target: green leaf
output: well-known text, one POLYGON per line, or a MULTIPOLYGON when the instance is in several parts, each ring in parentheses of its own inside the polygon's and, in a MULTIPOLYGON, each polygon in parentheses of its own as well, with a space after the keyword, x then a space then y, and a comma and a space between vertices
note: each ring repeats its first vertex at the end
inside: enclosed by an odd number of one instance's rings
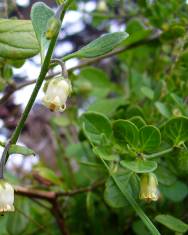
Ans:
POLYGON ((39 52, 39 46, 35 36, 35 34, 30 20, 18 20, 4 19, 0 19, 0 56, 7 59, 25 59, 31 57, 35 55, 39 52))
POLYGON ((143 24, 139 19, 131 18, 131 20, 127 23, 127 27, 126 30, 130 35, 130 37, 125 41, 125 45, 130 45, 145 39, 149 37, 151 35, 152 31, 153 30, 147 29, 145 28, 143 24))
POLYGON ((187 185, 180 181, 177 181, 173 184, 168 186, 162 185, 160 185, 160 190, 164 196, 174 202, 179 202, 183 200, 188 194, 188 189, 187 185))
POLYGON ((171 230, 179 233, 186 233, 188 230, 188 224, 185 223, 179 219, 175 217, 174 216, 161 214, 161 215, 156 216, 155 219, 158 222, 162 224, 171 230))
POLYGON ((129 35, 125 32, 117 32, 115 33, 110 33, 103 36, 93 41, 78 51, 74 53, 75 58, 76 57, 87 58, 91 58, 101 56, 111 51, 121 44, 129 35))
POLYGON ((99 113, 93 112, 87 112, 82 115, 80 119, 81 121, 84 132, 91 143, 100 144, 104 141, 106 141, 110 139, 112 135, 112 129, 111 124, 108 118, 105 116, 99 113))
POLYGON ((164 103, 157 101, 156 103, 155 101, 155 106, 157 109, 164 117, 169 118, 171 115, 170 111, 166 105, 164 103))
POLYGON ((160 165, 159 166, 155 172, 155 173, 157 176, 157 178, 159 182, 160 183, 164 185, 170 186, 171 185, 175 183, 176 181, 177 180, 175 175, 173 175, 171 171, 170 171, 166 168, 160 165))
POLYGON ((142 88, 141 86, 141 91, 143 94, 143 95, 152 100, 154 99, 154 92, 151 88, 144 86, 142 88))
POLYGON ((150 235, 149 231, 147 229, 141 220, 138 220, 134 222, 133 223, 132 227, 135 234, 136 235, 150 235))
POLYGON ((100 99, 98 100, 94 103, 89 106, 88 111, 93 111, 102 113, 109 116, 113 114, 118 107, 119 106, 125 104, 125 99, 123 98, 112 98, 110 99, 100 99))
POLYGON ((9 154, 20 154, 25 156, 34 155, 35 155, 35 152, 33 150, 23 146, 17 145, 11 145, 9 150, 9 154))
POLYGON ((136 125, 138 129, 140 129, 145 126, 146 126, 146 123, 143 118, 139 116, 136 116, 129 119, 129 120, 136 125))
POLYGON ((188 140, 188 118, 184 117, 177 117, 168 121, 163 127, 164 133, 173 143, 173 144, 177 146, 181 144, 185 141, 188 140))
POLYGON ((34 30, 35 30, 36 36, 40 46, 40 50, 42 59, 43 62, 45 50, 48 46, 50 42, 50 41, 46 39, 45 34, 47 27, 48 20, 54 15, 54 13, 47 5, 42 2, 36 2, 32 7, 31 14, 31 18, 34 30))
POLYGON ((144 112, 143 112, 144 110, 140 107, 136 105, 131 105, 127 108, 126 113, 126 118, 131 118, 137 116, 139 116, 143 118, 144 120, 145 116, 144 118, 144 112))
POLYGON ((9 213, 8 215, 7 222, 7 226, 6 224, 7 230, 9 235, 16 235, 25 234, 28 224, 29 226, 29 222, 28 218, 27 218, 17 210, 16 209, 17 208, 22 211, 23 211, 23 213, 29 216, 30 212, 29 205, 30 201, 27 200, 29 199, 22 197, 17 197, 16 200, 15 211, 14 213, 9 213))
POLYGON ((91 96, 95 96, 98 99, 105 97, 111 90, 111 85, 110 80, 107 74, 102 70, 97 68, 92 67, 89 67, 82 69, 79 75, 77 80, 74 82, 74 86, 80 90, 81 91, 83 90, 85 85, 90 88, 90 92, 89 92, 91 96))
POLYGON ((188 174, 188 152, 186 149, 185 151, 181 151, 179 155, 176 157, 178 158, 177 161, 178 172, 179 172, 186 175, 188 174))
POLYGON ((66 127, 70 125, 71 124, 71 120, 67 117, 63 116, 53 116, 51 120, 52 123, 58 126, 62 127, 66 127))
POLYGON ((139 141, 139 132, 137 128, 132 122, 125 120, 118 120, 113 123, 113 130, 115 139, 117 143, 118 144, 123 147, 125 147, 127 143, 131 146, 137 146, 139 141))
POLYGON ((114 183, 119 191, 125 198, 130 204, 137 214, 141 219, 146 226, 148 228, 152 235, 160 235, 159 231, 156 228, 151 221, 147 216, 139 205, 134 198, 133 195, 131 195, 127 189, 127 188, 125 189, 123 184, 125 183, 123 182, 122 182, 113 174, 112 174, 110 169, 106 163, 102 158, 101 160, 111 176, 112 180, 113 178, 114 183))
POLYGON ((120 181, 119 181, 117 177, 113 175, 111 175, 116 186, 125 198, 130 204, 134 209, 135 211, 141 219, 151 233, 153 235, 160 235, 159 231, 156 228, 147 216, 139 205, 133 197, 128 191, 126 187, 126 190, 123 186, 123 183, 120 181))
POLYGON ((61 185, 62 187, 62 183, 61 181, 55 173, 51 169, 44 167, 40 166, 36 166, 34 170, 42 177, 47 180, 48 180, 54 184, 57 185, 61 185))
POLYGON ((86 152, 90 154, 91 152, 91 150, 88 143, 86 142, 87 143, 82 143, 70 144, 67 146, 65 152, 67 157, 72 158, 76 156, 76 159, 80 159, 78 160, 82 159, 82 157, 86 155, 86 152))
POLYGON ((136 173, 146 173, 154 171, 157 167, 157 162, 153 161, 146 160, 142 160, 138 159, 139 160, 132 161, 128 160, 124 160, 120 162, 121 166, 126 168, 136 173))
POLYGON ((152 151, 157 148, 158 148, 161 142, 161 135, 159 129, 153 126, 146 126, 142 128, 141 128, 139 132, 140 140, 141 147, 142 151, 152 151))
POLYGON ((99 156, 105 160, 110 161, 115 160, 117 157, 117 155, 113 154, 111 149, 109 148, 111 147, 103 147, 99 146, 101 147, 95 147, 93 148, 93 152, 98 156, 99 156))
MULTIPOLYGON (((128 201, 125 198, 119 190, 111 177, 110 176, 106 183, 104 194, 105 201, 112 207, 117 208, 119 208, 124 207, 129 205, 128 201)), ((120 174, 116 174, 116 178, 122 183, 122 185, 126 191, 128 189, 130 193, 131 189, 129 184, 130 176, 131 176, 130 172, 124 173, 126 172, 120 174)))

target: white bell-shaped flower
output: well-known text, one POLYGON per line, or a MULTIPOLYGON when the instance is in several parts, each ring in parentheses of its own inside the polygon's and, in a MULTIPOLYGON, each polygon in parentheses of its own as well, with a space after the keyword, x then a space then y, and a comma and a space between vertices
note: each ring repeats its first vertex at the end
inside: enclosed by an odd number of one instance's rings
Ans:
POLYGON ((0 180, 0 213, 7 212, 13 212, 14 210, 14 204, 13 206, 14 200, 14 190, 11 184, 10 184, 3 180, 0 180))
POLYGON ((140 198, 141 200, 150 201, 156 201, 158 200, 160 195, 158 187, 158 182, 156 177, 155 174, 151 173, 147 173, 149 174, 144 174, 141 176, 140 187, 140 198))
POLYGON ((67 79, 61 76, 51 79, 47 84, 45 88, 45 95, 43 99, 43 104, 52 111, 58 111, 63 112, 66 108, 66 103, 67 99, 70 94, 72 90, 71 82, 67 79))

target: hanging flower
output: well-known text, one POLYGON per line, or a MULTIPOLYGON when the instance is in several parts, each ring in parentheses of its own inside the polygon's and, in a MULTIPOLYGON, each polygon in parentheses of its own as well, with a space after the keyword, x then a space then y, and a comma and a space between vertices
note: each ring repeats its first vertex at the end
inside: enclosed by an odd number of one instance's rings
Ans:
POLYGON ((0 213, 7 212, 13 212, 14 210, 14 204, 13 206, 14 200, 14 190, 11 184, 10 184, 3 180, 0 180, 0 213))
POLYGON ((156 177, 155 174, 151 173, 147 173, 149 174, 144 174, 141 176, 140 189, 140 199, 147 201, 156 201, 160 198, 159 197, 158 182, 156 177))
POLYGON ((58 111, 63 112, 66 108, 66 103, 67 99, 70 94, 72 90, 72 87, 70 81, 61 76, 51 79, 49 82, 46 83, 44 87, 45 95, 43 99, 43 104, 52 111, 58 111))

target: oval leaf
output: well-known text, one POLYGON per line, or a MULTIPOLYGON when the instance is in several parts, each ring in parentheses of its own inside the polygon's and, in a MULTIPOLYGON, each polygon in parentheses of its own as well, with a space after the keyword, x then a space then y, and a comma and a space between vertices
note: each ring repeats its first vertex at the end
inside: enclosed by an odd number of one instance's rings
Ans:
POLYGON ((143 160, 138 160, 132 161, 128 160, 124 160, 120 162, 122 166, 123 167, 127 168, 132 171, 138 173, 146 173, 154 171, 157 167, 157 162, 153 161, 143 160))
POLYGON ((164 185, 160 185, 160 190, 163 195, 168 199, 174 202, 181 202, 188 194, 188 189, 187 185, 180 181, 177 181, 173 184, 168 186, 164 185))
POLYGON ((25 59, 31 57, 35 55, 39 52, 39 45, 36 39, 32 24, 30 20, 18 20, 4 19, 0 19, 0 53, 1 57, 5 58, 14 59, 25 59))
POLYGON ((46 179, 53 183, 54 184, 58 185, 62 185, 62 183, 58 176, 53 172, 55 171, 52 171, 52 170, 45 167, 37 166, 35 169, 35 170, 39 175, 45 179, 46 179))
POLYGON ((177 179, 175 175, 168 169, 163 166, 159 166, 155 172, 156 175, 159 183, 161 183, 161 184, 169 186, 175 183, 177 179))
POLYGON ((9 154, 20 154, 25 156, 34 155, 35 155, 35 152, 33 150, 23 146, 17 145, 11 145, 9 150, 9 154))
POLYGON ((170 120, 165 124, 164 128, 164 132, 167 137, 172 141, 174 145, 178 145, 187 140, 188 140, 188 118, 184 117, 178 117, 170 120))
POLYGON ((84 132, 89 140, 93 143, 98 144, 102 143, 103 141, 106 142, 112 135, 112 129, 111 124, 108 118, 105 116, 99 113, 92 112, 88 112, 88 113, 83 114, 80 119, 83 127, 84 132))
POLYGON ((33 27, 35 31, 36 36, 40 46, 40 49, 42 58, 43 58, 45 50, 48 46, 50 41, 46 39, 45 34, 47 26, 48 21, 54 14, 54 13, 47 5, 42 2, 38 2, 34 4, 31 11, 31 16, 33 27))
POLYGON ((128 33, 124 32, 116 32, 114 33, 110 33, 98 38, 79 50, 75 54, 74 52, 75 57, 90 58, 97 57, 105 54, 113 50, 114 49, 129 36, 128 33))
POLYGON ((135 124, 138 129, 140 129, 145 126, 146 126, 146 123, 142 117, 138 116, 133 116, 135 117, 130 118, 130 121, 135 124))
POLYGON ((93 152, 98 156, 99 156, 103 159, 109 161, 110 161, 114 160, 118 157, 111 152, 111 149, 108 148, 110 147, 95 147, 94 149, 93 147, 93 152))
POLYGON ((119 106, 125 104, 125 100, 122 96, 122 98, 113 98, 100 99, 93 103, 89 106, 88 111, 92 111, 99 112, 101 113, 109 116, 113 114, 118 107, 119 106))
POLYGON ((141 127, 139 134, 140 138, 141 150, 144 151, 151 151, 155 149, 160 146, 161 141, 161 137, 160 132, 156 127, 152 126, 146 126, 142 128, 141 127))
POLYGON ((17 209, 17 208, 22 211, 25 212, 23 213, 29 216, 29 215, 31 212, 29 207, 30 203, 29 199, 25 197, 17 197, 15 203, 16 203, 15 208, 15 212, 13 213, 9 213, 8 215, 6 227, 7 227, 7 231, 9 235, 16 235, 25 234, 26 232, 27 227, 29 223, 29 221, 27 217, 23 216, 17 209), (11 227, 10 225, 11 223, 11 227))
MULTIPOLYGON (((105 200, 111 207, 118 208, 124 207, 129 205, 128 201, 125 198, 117 187, 115 183, 114 182, 114 181, 111 177, 107 180, 105 188, 104 195, 105 200)), ((128 188, 130 192, 131 189, 129 183, 130 178, 131 174, 129 173, 122 173, 124 174, 120 174, 116 175, 116 177, 122 184, 125 188, 127 190, 128 188)))
POLYGON ((116 141, 120 146, 125 147, 127 143, 132 146, 137 147, 139 139, 139 133, 138 129, 132 122, 125 120, 119 120, 114 122, 113 127, 114 136, 116 140, 116 141))
POLYGON ((158 222, 162 224, 171 230, 172 230, 179 233, 184 233, 188 231, 188 224, 187 224, 183 222, 179 219, 174 217, 175 216, 167 215, 162 215, 162 214, 157 216, 156 215, 155 220, 158 222))

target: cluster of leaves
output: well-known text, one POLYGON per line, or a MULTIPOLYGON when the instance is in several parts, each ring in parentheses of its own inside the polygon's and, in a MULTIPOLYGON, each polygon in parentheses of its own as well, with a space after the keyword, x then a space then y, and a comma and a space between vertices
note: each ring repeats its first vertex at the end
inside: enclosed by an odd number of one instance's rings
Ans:
MULTIPOLYGON (((72 197, 61 198, 60 203, 70 234, 133 234, 140 235, 157 234, 142 212, 141 207, 145 210, 147 215, 153 220, 161 234, 184 234, 188 231, 187 218, 187 205, 188 187, 187 183, 188 169, 188 135, 187 80, 188 61, 187 36, 186 31, 188 23, 187 15, 188 9, 186 1, 164 0, 155 1, 143 0, 136 1, 120 0, 117 5, 113 0, 107 0, 105 9, 97 9, 92 14, 94 27, 103 26, 107 33, 110 19, 116 20, 120 24, 125 25, 126 18, 126 32, 108 34, 83 47, 78 51, 63 58, 67 60, 74 57, 91 59, 101 57, 117 47, 126 48, 117 57, 108 61, 108 72, 102 69, 91 66, 83 68, 77 73, 71 73, 70 78, 73 83, 73 91, 71 103, 63 115, 53 117, 50 124, 54 134, 54 140, 57 144, 56 157, 59 175, 45 166, 38 165, 34 171, 49 183, 42 186, 33 182, 39 189, 63 192, 90 185, 97 181, 104 183, 103 187, 72 197), (140 175, 151 172, 156 174, 159 184, 160 198, 157 202, 151 203, 141 202, 139 198, 140 184, 140 175), (62 135, 66 137, 63 141, 62 135)), ((40 3, 33 7, 31 15, 34 31, 31 27, 31 21, 5 20, 0 20, 0 53, 2 58, 1 77, 6 78, 3 74, 14 65, 29 57, 41 52, 42 62, 49 43, 44 36, 47 21, 53 14, 52 10, 40 3), (19 41, 21 34, 23 40, 19 41)), ((56 234, 60 234, 49 211, 25 199, 20 207, 18 198, 17 207, 23 211, 26 216, 18 212, 0 221, 11 225, 2 234, 35 234, 34 227, 29 221, 31 217, 45 226, 38 226, 41 235, 46 233, 44 227, 56 234), (18 228, 18 221, 21 221, 18 228)), ((12 151, 19 152, 25 155, 25 149, 14 146, 12 151)), ((75 3, 72 8, 77 8, 75 3)))

